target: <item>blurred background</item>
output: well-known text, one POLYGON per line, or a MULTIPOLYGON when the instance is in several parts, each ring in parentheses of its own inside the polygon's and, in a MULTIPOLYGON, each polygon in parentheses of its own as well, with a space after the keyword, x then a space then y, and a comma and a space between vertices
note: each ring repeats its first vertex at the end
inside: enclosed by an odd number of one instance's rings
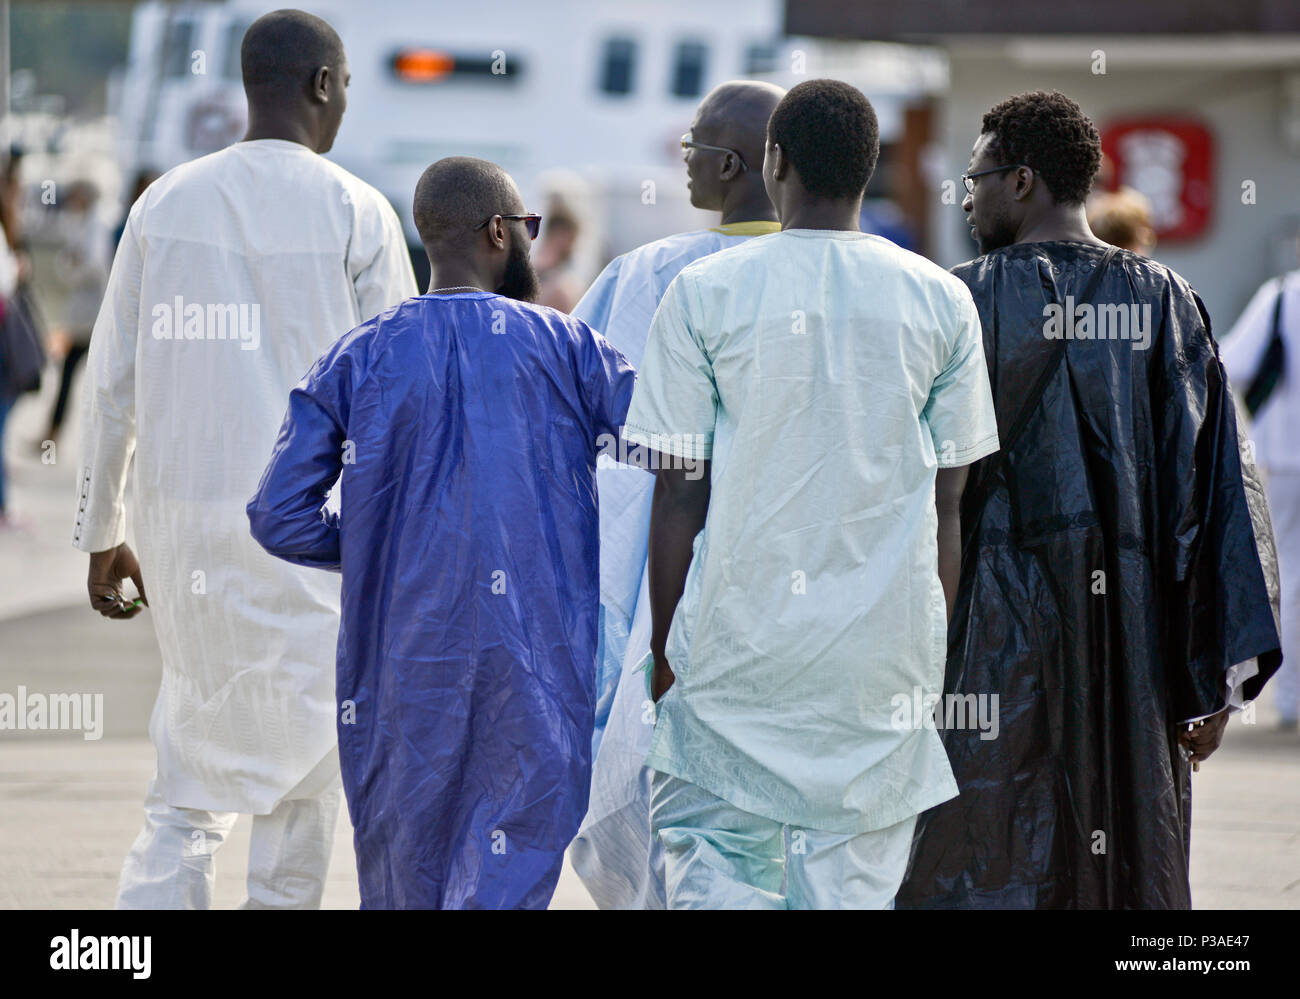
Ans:
MULTIPOLYGON (((764 79, 786 86, 824 75, 852 82, 871 99, 880 118, 882 151, 864 208, 862 226, 949 267, 976 254, 960 209, 960 180, 985 110, 1013 92, 1056 88, 1077 99, 1101 131, 1106 158, 1095 195, 1097 216, 1192 282, 1222 336, 1263 281, 1296 267, 1300 233, 1300 5, 1291 0, 783 0, 476 0, 324 0, 300 5, 328 20, 343 37, 352 76, 344 122, 330 157, 387 195, 403 220, 422 288, 427 269, 410 216, 410 197, 422 169, 444 155, 475 155, 498 162, 517 179, 529 208, 547 217, 534 256, 558 275, 556 304, 572 304, 610 257, 663 235, 717 223, 689 206, 679 140, 706 91, 729 78, 764 79)), ((77 379, 121 222, 136 194, 158 173, 239 140, 247 123, 238 52, 245 27, 279 3, 109 0, 0 2, 0 221, 21 265, 15 306, 46 354, 40 385, 19 396, 1 427, 8 480, 0 515, 0 693, 27 688, 104 693, 104 738, 87 742, 80 733, 0 732, 0 906, 109 905, 121 860, 136 830, 153 755, 144 732, 157 685, 158 657, 147 613, 129 624, 102 621, 84 602, 85 557, 70 547, 77 440, 77 379)), ((1300 906, 1300 737, 1273 724, 1267 694, 1258 719, 1231 725, 1225 749, 1198 774, 1193 894, 1200 906, 1300 906)), ((350 849, 343 829, 327 905, 355 905, 350 849)), ((224 851, 218 903, 238 901, 244 850, 238 841, 224 851)), ((590 904, 567 872, 556 905, 590 904)))

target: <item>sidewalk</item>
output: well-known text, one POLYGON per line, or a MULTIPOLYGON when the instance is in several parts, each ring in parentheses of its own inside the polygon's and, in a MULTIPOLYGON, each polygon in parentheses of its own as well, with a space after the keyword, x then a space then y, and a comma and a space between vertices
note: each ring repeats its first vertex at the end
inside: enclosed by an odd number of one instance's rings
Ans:
MULTIPOLYGON (((75 733, 0 732, 0 908, 111 907, 121 861, 140 828, 144 790, 153 770, 153 753, 145 732, 161 668, 148 612, 131 622, 109 622, 88 610, 84 588, 86 558, 69 544, 74 500, 75 438, 70 435, 53 465, 42 465, 29 445, 51 400, 25 399, 11 416, 8 437, 12 507, 31 524, 29 533, 0 533, 0 692, 14 693, 19 684, 44 692, 74 691, 104 694, 104 738, 88 742, 75 733)), ((1233 720, 1223 747, 1194 778, 1192 883, 1197 908, 1300 908, 1300 735, 1276 733, 1271 705, 1265 703, 1254 726, 1233 720)), ((242 898, 250 820, 244 817, 217 859, 216 905, 233 908, 242 898)), ((345 812, 340 822, 324 904, 330 908, 356 908, 358 901, 350 828, 345 812)), ((591 899, 567 864, 551 908, 591 908, 591 899)))

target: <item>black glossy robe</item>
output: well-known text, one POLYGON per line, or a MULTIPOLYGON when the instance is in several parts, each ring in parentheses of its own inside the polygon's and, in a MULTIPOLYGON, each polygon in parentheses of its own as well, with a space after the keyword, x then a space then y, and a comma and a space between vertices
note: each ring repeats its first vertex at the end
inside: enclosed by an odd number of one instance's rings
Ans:
POLYGON ((1044 337, 1044 306, 1080 293, 1104 250, 1085 243, 1053 242, 1007 246, 953 270, 970 288, 980 312, 999 426, 1004 438, 1052 349, 1068 352, 999 472, 992 456, 972 467, 962 509, 963 561, 957 609, 950 627, 946 693, 998 694, 999 736, 987 741, 973 728, 942 733, 961 794, 921 817, 898 907, 1189 908, 1190 771, 1176 747, 1175 723, 1223 708, 1228 667, 1258 657, 1258 672, 1244 687, 1250 700, 1279 665, 1276 556, 1266 502, 1253 467, 1242 463, 1234 408, 1203 304, 1182 278, 1158 263, 1123 250, 1115 256, 1092 302, 1150 305, 1149 347, 1134 350, 1134 340, 1057 340, 1044 337), (983 511, 970 508, 989 472, 989 499, 983 511))

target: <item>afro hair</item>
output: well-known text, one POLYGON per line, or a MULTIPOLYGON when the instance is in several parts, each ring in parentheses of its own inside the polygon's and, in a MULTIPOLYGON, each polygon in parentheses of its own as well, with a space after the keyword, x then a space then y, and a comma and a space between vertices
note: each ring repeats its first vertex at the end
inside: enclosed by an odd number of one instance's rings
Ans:
POLYGON ((982 131, 992 136, 990 151, 1005 164, 1021 164, 1031 167, 1040 175, 1057 203, 1080 204, 1086 200, 1101 162, 1101 144, 1097 130, 1078 104, 1060 92, 1037 91, 1016 95, 998 104, 985 114, 982 121, 982 131))

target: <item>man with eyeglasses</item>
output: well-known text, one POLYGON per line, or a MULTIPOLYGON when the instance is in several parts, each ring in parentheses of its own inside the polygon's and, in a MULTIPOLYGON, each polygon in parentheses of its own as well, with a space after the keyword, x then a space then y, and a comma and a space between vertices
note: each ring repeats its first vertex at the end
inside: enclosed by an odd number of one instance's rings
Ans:
MULTIPOLYGON (((654 476, 642 465, 609 463, 599 470, 601 542, 601 642, 591 807, 570 852, 574 867, 600 908, 664 908, 662 856, 651 841, 649 823, 649 771, 643 766, 652 728, 639 669, 649 655, 650 612, 647 598, 647 538, 654 476)), ((604 270, 572 312, 606 335, 634 366, 640 362, 653 315, 672 279, 691 262, 780 228, 762 180, 763 143, 769 117, 786 91, 770 84, 738 80, 718 86, 703 99, 681 144, 692 206, 720 214, 718 226, 659 239, 614 259, 604 270)))
POLYGON ((525 212, 516 185, 502 169, 483 160, 457 156, 434 163, 419 179, 413 213, 432 267, 432 288, 356 328, 320 359, 293 393, 276 446, 248 514, 253 535, 268 551, 297 564, 343 572, 343 604, 337 663, 338 731, 344 786, 353 823, 362 903, 365 908, 544 908, 551 900, 567 847, 586 809, 590 778, 598 604, 596 467, 598 440, 613 439, 624 420, 635 377, 622 355, 580 320, 530 303, 538 288, 528 251, 541 219, 525 212), (321 506, 336 481, 342 493, 342 516, 322 518, 321 506))
POLYGON ((922 817, 899 906, 1029 908, 1189 908, 1190 773, 1217 748, 1230 709, 1256 696, 1279 662, 1276 561, 1268 513, 1254 468, 1240 453, 1235 413, 1203 304, 1181 277, 1153 260, 1103 244, 1089 229, 1084 205, 1102 156, 1097 131, 1078 105, 1063 94, 1038 92, 1014 96, 988 111, 972 153, 963 208, 982 256, 955 269, 979 307, 1003 450, 974 466, 962 499, 962 573, 950 636, 945 702, 998 712, 994 735, 945 712, 944 742, 962 794, 922 817))

